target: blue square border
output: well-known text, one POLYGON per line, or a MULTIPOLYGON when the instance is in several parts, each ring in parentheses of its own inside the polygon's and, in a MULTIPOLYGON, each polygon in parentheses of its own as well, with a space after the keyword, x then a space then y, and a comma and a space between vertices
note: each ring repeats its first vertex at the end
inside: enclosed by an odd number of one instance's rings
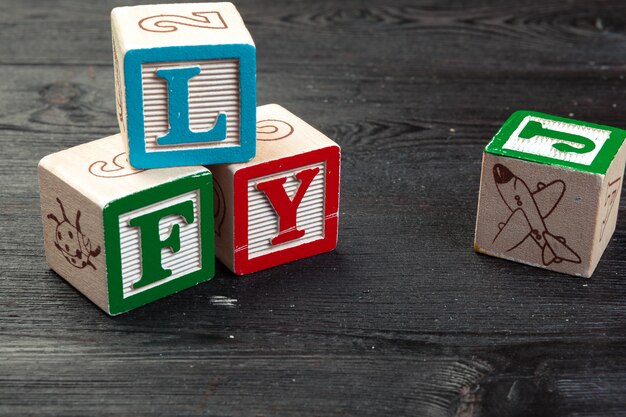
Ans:
POLYGON ((223 45, 179 46, 129 50, 124 58, 124 69, 128 131, 129 162, 133 167, 141 169, 180 166, 243 162, 251 160, 256 155, 256 48, 249 44, 229 44, 223 45), (240 145, 225 147, 212 147, 182 150, 172 150, 157 152, 145 152, 145 142, 143 104, 142 67, 143 63, 206 60, 213 59, 239 59, 240 101, 240 145))

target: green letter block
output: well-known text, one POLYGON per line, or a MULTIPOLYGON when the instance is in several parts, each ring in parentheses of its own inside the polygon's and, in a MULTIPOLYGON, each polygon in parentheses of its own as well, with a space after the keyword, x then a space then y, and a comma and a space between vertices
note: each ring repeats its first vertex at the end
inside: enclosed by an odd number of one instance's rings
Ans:
POLYGON ((207 168, 200 166, 186 166, 163 169, 138 170, 131 167, 128 161, 125 138, 118 134, 76 146, 44 157, 38 166, 44 245, 48 265, 70 284, 110 315, 120 314, 210 279, 214 276, 214 232, 212 174, 207 168))
POLYGON ((112 202, 104 209, 105 242, 107 257, 109 304, 111 314, 123 312, 176 292, 209 279, 214 275, 214 262, 212 188, 212 180, 209 170, 141 191, 112 202))
POLYGON ((626 160, 625 130, 533 112, 519 111, 514 113, 486 147, 484 153, 474 248, 478 252, 572 275, 587 277, 592 275, 615 229, 626 160))

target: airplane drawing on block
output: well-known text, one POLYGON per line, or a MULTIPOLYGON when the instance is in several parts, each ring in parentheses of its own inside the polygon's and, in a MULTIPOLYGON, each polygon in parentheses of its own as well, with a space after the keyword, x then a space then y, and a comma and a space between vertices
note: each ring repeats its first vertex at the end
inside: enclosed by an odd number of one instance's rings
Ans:
POLYGON ((555 263, 567 262, 581 263, 581 258, 567 245, 565 237, 553 235, 546 227, 545 219, 552 214, 562 198, 566 188, 565 183, 561 180, 557 180, 548 184, 538 183, 537 190, 531 191, 524 181, 512 173, 508 168, 501 164, 496 164, 493 168, 493 175, 499 194, 511 213, 506 221, 498 224, 499 230, 492 243, 508 252, 518 247, 530 237, 537 244, 542 251, 542 261, 545 266, 555 263))

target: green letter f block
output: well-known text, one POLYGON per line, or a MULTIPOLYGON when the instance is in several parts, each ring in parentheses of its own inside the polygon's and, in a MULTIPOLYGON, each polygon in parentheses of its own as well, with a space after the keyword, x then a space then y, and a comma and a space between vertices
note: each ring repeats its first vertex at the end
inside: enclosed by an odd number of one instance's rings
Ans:
POLYGON ((210 172, 206 171, 138 192, 112 202, 104 210, 104 218, 109 306, 110 314, 119 314, 200 283, 214 277, 214 265, 212 178, 210 172))

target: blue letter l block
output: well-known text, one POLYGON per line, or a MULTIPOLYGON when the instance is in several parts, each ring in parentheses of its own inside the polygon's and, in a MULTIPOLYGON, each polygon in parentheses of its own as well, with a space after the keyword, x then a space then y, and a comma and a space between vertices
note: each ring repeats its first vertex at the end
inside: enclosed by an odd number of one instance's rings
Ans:
POLYGON ((158 145, 172 145, 188 143, 207 142, 218 141, 226 139, 227 133, 227 121, 226 113, 220 112, 214 125, 210 130, 202 132, 193 132, 190 130, 189 109, 189 80, 194 76, 200 73, 202 69, 198 66, 191 67, 160 69, 156 71, 156 75, 165 79, 168 84, 168 105, 169 131, 164 135, 157 138, 158 145))

